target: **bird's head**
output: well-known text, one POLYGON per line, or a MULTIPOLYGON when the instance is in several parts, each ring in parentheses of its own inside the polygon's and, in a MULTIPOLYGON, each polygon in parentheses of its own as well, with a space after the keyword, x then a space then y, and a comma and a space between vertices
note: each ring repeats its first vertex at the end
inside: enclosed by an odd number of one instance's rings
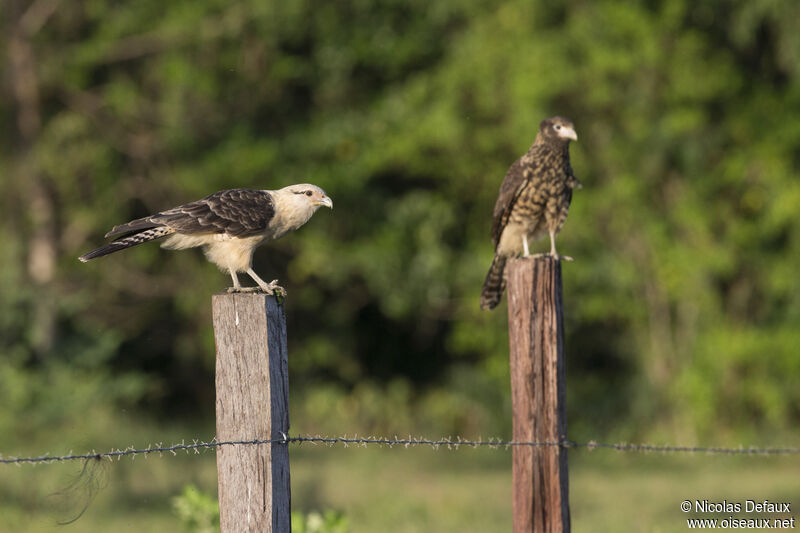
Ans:
POLYGON ((331 198, 327 196, 324 190, 317 186, 310 184, 294 184, 280 190, 285 193, 291 202, 299 207, 311 207, 314 211, 321 206, 324 206, 333 209, 333 203, 331 198))
POLYGON ((570 140, 577 141, 578 137, 575 131, 573 123, 567 118, 556 116, 544 120, 540 123, 539 134, 542 138, 548 142, 554 142, 559 144, 566 143, 568 144, 570 140))

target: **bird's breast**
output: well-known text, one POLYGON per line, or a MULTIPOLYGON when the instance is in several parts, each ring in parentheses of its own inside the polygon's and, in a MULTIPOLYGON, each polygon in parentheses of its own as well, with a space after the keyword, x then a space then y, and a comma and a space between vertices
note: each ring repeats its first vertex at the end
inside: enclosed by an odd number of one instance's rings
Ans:
POLYGON ((303 226, 311 217, 316 209, 278 209, 275 215, 268 225, 264 233, 265 237, 270 240, 277 239, 303 226))

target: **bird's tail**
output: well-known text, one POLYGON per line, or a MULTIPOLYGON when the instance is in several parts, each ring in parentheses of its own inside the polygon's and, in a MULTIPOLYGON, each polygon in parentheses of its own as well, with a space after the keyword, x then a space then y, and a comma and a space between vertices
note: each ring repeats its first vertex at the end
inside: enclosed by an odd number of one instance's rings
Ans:
POLYGON ((500 301, 504 290, 506 281, 504 271, 505 271, 506 257, 501 255, 495 255, 487 275, 481 292, 480 305, 481 309, 490 310, 496 307, 500 301))
POLYGON ((91 251, 79 257, 80 261, 84 262, 124 249, 169 235, 175 232, 175 230, 166 226, 157 226, 123 238, 118 239, 106 245, 91 251))

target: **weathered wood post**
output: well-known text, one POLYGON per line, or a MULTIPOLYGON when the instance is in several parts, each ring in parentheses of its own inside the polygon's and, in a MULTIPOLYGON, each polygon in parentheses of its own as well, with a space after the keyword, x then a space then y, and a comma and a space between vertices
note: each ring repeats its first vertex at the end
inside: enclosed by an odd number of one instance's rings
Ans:
MULTIPOLYGON (((513 440, 526 441, 555 443, 566 441, 566 401, 561 266, 559 261, 547 256, 511 259, 506 270, 509 321, 510 363, 513 413, 513 440)), ((513 449, 513 533, 534 532, 570 532, 567 449, 559 446, 520 446, 513 449)))
MULTIPOLYGON (((288 364, 286 342, 286 326, 283 308, 278 306, 274 297, 263 294, 219 294, 212 297, 213 321, 216 345, 216 436, 219 441, 237 441, 278 438, 289 433, 288 400, 288 364)), ((290 531, 290 488, 288 446, 280 443, 251 445, 225 445, 217 448, 217 462, 221 533, 258 532, 284 533, 290 531)))

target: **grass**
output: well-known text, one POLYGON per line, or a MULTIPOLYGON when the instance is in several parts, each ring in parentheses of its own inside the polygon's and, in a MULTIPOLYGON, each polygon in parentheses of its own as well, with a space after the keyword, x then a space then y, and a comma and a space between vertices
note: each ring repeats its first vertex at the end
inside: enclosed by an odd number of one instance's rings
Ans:
MULTIPOLYGON (((291 449, 293 509, 305 511, 336 509, 346 514, 352 533, 382 531, 401 532, 510 531, 510 451, 499 449, 432 450, 425 448, 348 448, 304 445, 291 449)), ((727 518, 726 514, 703 515, 685 514, 678 509, 682 500, 741 501, 747 499, 791 502, 795 516, 800 518, 800 457, 746 457, 621 453, 604 450, 574 450, 570 456, 570 493, 573 531, 609 531, 658 532, 687 531, 686 517, 727 518)), ((27 532, 72 531, 87 532, 182 531, 170 501, 189 482, 212 494, 216 489, 214 453, 154 456, 100 463, 73 490, 63 491, 77 477, 81 464, 58 464, 16 467, 0 465, 0 531, 27 532), (60 527, 55 523, 73 518, 89 501, 92 487, 98 490, 85 513, 75 523, 60 527)))

